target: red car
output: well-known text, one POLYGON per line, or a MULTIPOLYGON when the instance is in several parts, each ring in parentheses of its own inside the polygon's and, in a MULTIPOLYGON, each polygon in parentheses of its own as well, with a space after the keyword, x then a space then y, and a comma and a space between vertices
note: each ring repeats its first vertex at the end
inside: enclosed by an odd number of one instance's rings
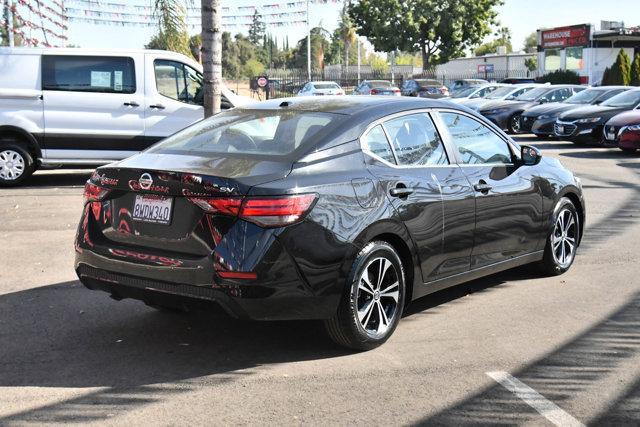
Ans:
POLYGON ((604 128, 604 137, 607 142, 615 142, 619 148, 625 151, 633 152, 640 148, 640 110, 636 109, 635 110, 627 111, 619 114, 610 119, 606 124, 604 128))

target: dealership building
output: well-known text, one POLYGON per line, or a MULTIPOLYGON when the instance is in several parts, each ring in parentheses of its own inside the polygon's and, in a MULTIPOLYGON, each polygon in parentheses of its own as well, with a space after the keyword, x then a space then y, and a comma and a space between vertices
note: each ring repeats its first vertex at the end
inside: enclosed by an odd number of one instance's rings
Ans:
POLYGON ((575 71, 580 75, 581 83, 595 85, 600 83, 605 69, 613 64, 620 49, 624 49, 632 59, 635 53, 640 53, 640 27, 625 28, 623 23, 619 22, 601 21, 601 30, 596 30, 593 24, 584 24, 538 30, 538 74, 542 75, 559 69, 575 71))

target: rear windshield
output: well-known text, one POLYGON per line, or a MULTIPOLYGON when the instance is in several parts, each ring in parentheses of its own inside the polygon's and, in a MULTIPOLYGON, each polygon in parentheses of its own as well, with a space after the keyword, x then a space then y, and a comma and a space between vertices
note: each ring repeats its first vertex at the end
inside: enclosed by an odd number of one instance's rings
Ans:
POLYGON ((438 86, 438 87, 442 86, 442 85, 439 81, 435 80, 416 80, 417 83, 421 86, 438 86))
POLYGON ((470 95, 477 90, 477 87, 470 87, 468 88, 462 89, 457 92, 456 92, 450 97, 455 98, 461 98, 466 97, 470 95))
POLYGON ((339 89, 340 87, 335 83, 315 83, 313 84, 315 89, 339 89))
POLYGON ((380 80, 375 80, 368 82, 370 83, 372 87, 390 87, 391 85, 392 84, 388 81, 380 80))
POLYGON ((501 87, 497 89, 491 93, 485 98, 489 99, 500 99, 508 95, 515 90, 513 86, 504 86, 506 87, 501 87))
POLYGON ((602 95, 606 91, 599 89, 587 89, 576 94, 568 98, 563 102, 573 104, 590 104, 602 95))
POLYGON ((345 116, 333 113, 301 111, 245 110, 234 109, 211 117, 181 131, 150 148, 148 152, 155 153, 199 155, 232 153, 274 156, 286 155, 303 146, 315 135, 330 123, 340 121, 345 116))

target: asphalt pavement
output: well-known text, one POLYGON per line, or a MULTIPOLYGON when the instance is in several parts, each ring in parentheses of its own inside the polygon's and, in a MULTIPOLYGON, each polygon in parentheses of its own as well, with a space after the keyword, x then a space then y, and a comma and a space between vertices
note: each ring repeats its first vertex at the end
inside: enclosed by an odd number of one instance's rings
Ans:
POLYGON ((556 278, 540 278, 530 268, 511 270, 438 293, 415 302, 386 345, 366 353, 350 353, 332 344, 314 322, 253 323, 202 312, 183 314, 159 312, 131 299, 117 302, 104 293, 88 291, 77 281, 73 268, 73 240, 81 210, 83 184, 91 172, 70 170, 39 172, 25 186, 0 191, 0 425, 65 423, 135 425, 285 425, 492 424, 567 425, 640 425, 640 153, 632 155, 613 149, 575 146, 570 143, 521 137, 519 141, 541 147, 544 156, 555 156, 582 178, 587 202, 587 221, 584 240, 571 271, 556 278))

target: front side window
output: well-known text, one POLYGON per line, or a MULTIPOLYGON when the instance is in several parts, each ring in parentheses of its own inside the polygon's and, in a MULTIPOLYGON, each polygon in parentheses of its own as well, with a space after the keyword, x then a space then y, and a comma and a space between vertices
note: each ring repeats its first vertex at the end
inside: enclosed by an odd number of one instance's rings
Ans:
POLYGON ((448 130, 457 149, 462 162, 466 164, 508 164, 512 163, 512 154, 507 143, 498 136, 489 128, 480 122, 462 114, 450 112, 440 112, 441 116, 448 130))
POLYGON ((372 154, 383 159, 389 163, 396 164, 394 156, 386 136, 381 125, 377 125, 368 132, 363 138, 363 147, 372 154))
POLYGON ((404 116, 384 122, 384 126, 387 131, 399 165, 436 165, 449 164, 448 159, 439 135, 431 119, 427 113, 421 113, 404 116))
POLYGON ((220 113, 176 133, 149 150, 155 153, 198 155, 204 156, 226 153, 254 154, 261 156, 285 156, 313 140, 315 136, 326 127, 342 123, 345 116, 338 114, 320 112, 253 110, 238 110, 234 109, 220 113))
POLYGON ((124 57, 71 56, 43 55, 42 60, 42 84, 43 90, 131 94, 136 91, 134 62, 132 58, 124 57))
POLYGON ((156 60, 154 63, 154 69, 157 89, 160 94, 169 98, 186 103, 197 104, 202 105, 203 101, 202 86, 202 75, 192 68, 180 62, 167 60, 156 60))

